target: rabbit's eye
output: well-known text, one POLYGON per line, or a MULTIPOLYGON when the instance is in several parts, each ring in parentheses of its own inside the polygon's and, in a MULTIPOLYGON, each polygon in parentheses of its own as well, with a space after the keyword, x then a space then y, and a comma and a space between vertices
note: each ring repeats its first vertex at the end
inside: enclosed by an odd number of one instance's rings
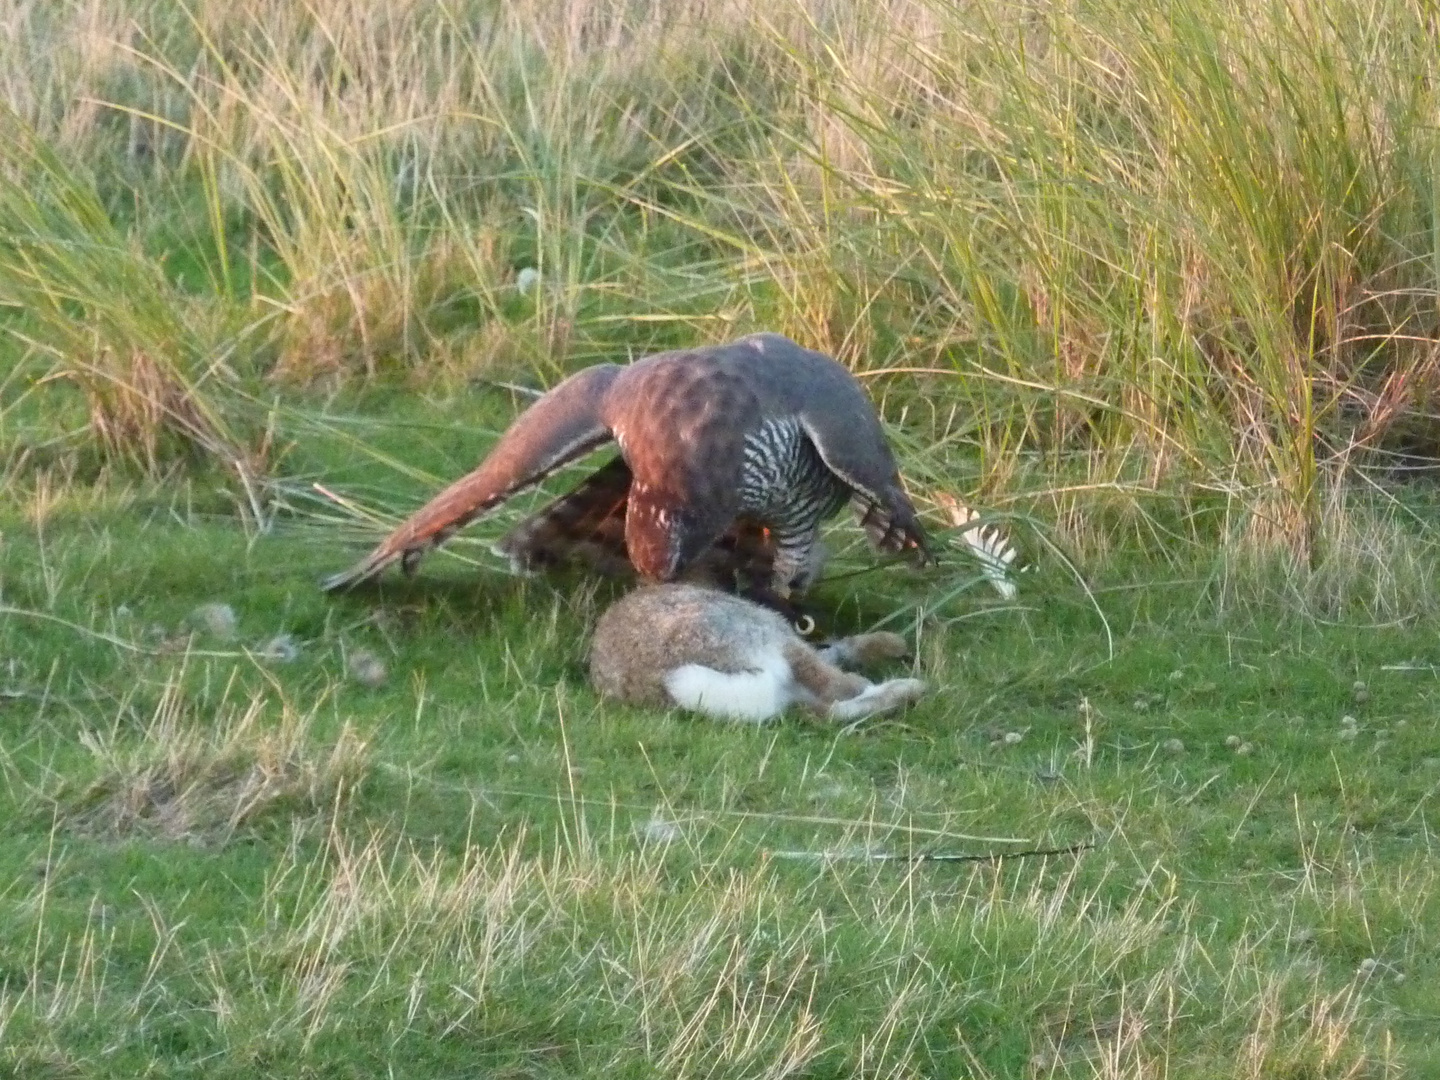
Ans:
POLYGON ((808 636, 813 633, 816 627, 816 623, 812 616, 804 614, 795 619, 793 623, 794 629, 803 637, 808 636))

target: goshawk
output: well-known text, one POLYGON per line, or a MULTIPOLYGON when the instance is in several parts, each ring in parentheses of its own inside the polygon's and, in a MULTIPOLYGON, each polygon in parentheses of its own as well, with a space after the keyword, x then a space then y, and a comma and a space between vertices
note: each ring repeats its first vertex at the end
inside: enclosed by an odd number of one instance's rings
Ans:
POLYGON ((756 334, 728 344, 652 355, 627 366, 604 364, 582 370, 553 387, 517 418, 479 467, 440 492, 352 568, 324 581, 331 590, 372 578, 397 559, 408 574, 422 555, 478 516, 612 439, 619 446, 619 457, 512 530, 498 546, 520 568, 542 565, 557 558, 567 535, 598 568, 624 557, 644 579, 669 582, 711 561, 766 567, 770 580, 751 584, 784 600, 809 585, 819 525, 851 501, 874 547, 885 552, 908 552, 919 562, 931 561, 929 542, 901 480, 873 406, 856 378, 839 363, 777 334, 756 334))

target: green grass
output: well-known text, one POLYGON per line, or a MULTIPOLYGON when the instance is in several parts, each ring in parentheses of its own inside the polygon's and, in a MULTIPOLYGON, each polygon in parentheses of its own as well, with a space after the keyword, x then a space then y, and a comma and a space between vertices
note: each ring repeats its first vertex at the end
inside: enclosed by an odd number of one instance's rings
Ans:
MULTIPOLYGON (((578 581, 519 580, 439 555, 413 581, 332 599, 313 584, 352 552, 310 513, 282 514, 267 533, 245 535, 225 498, 201 480, 16 489, 1 524, 4 826, 0 836, 0 1019, 5 1067, 18 1075, 513 1075, 872 1075, 1290 1077, 1422 1075, 1440 1063, 1436 886, 1428 813, 1440 780, 1435 643, 1409 628, 1326 624, 1274 610, 1218 615, 1205 576, 1151 584, 1116 573, 1090 595, 1046 560, 1013 607, 975 587, 925 616, 916 664, 938 691, 911 711, 848 736, 796 717, 764 729, 601 705, 584 683, 585 633, 607 591, 578 581), (1081 854, 973 863, 876 862, 866 854, 989 853, 1093 843, 1081 854), (234 638, 197 628, 196 608, 216 602, 235 608, 234 638), (383 685, 357 683, 347 663, 362 648, 385 664, 383 685), (279 633, 300 645, 291 663, 257 655, 279 633)), ((899 570, 834 580, 822 594, 843 625, 926 593, 924 580, 899 570)), ((465 401, 466 426, 416 441, 413 422, 370 415, 368 438, 405 441, 417 466, 444 472, 488 413, 465 401)), ((345 440, 313 438, 310 463, 357 489, 401 499, 385 469, 354 465, 345 440)))
POLYGON ((241 1075, 1371 1078, 1440 1072, 1440 980, 1431 802, 1440 785, 1434 448, 1440 246, 1433 12, 1408 0, 1259 5, 1223 0, 636 3, 631 0, 313 0, 34 0, 0 27, 0 827, 0 1072, 27 1076, 241 1075), (1001 518, 1037 563, 1016 604, 1000 606, 955 548, 929 573, 879 566, 846 524, 819 599, 834 626, 902 629, 936 692, 915 709, 845 736, 797 717, 763 730, 601 705, 584 682, 585 635, 614 588, 579 579, 512 580, 484 548, 510 518, 485 521, 406 581, 332 598, 315 588, 439 485, 471 467, 518 404, 493 381, 545 386, 579 365, 774 329, 835 355, 865 379, 922 513, 952 493, 1001 518), (1079 845, 1078 854, 955 863, 877 860, 874 855, 998 853, 1079 845), (216 603, 236 612, 234 635, 202 614, 216 603))

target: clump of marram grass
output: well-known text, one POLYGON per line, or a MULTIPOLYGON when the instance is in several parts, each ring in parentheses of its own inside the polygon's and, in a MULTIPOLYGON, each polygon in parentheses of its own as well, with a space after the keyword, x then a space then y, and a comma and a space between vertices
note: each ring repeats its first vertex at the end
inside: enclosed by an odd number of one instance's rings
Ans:
POLYGON ((208 310, 186 302, 114 222, 93 183, 69 164, 0 102, 8 133, 0 148, 0 303, 24 314, 8 331, 48 367, 48 382, 63 381, 81 390, 89 413, 89 433, 102 452, 134 461, 153 471, 189 454, 208 458, 233 472, 251 508, 259 512, 259 486, 267 469, 266 447, 241 436, 224 393, 230 376, 224 337, 215 331, 224 306, 208 310))
POLYGON ((859 371, 901 429, 906 473, 924 480, 977 472, 982 505, 1023 506, 1054 522, 1062 547, 1090 568, 1137 544, 1170 559, 1178 545, 1285 558, 1309 607, 1415 611, 1438 602, 1433 589, 1409 590, 1412 538, 1390 531, 1361 560, 1362 585, 1345 584, 1354 549, 1332 537, 1332 483, 1348 485, 1373 451, 1425 431, 1440 372, 1431 268, 1435 138, 1423 94, 1440 72, 1424 12, 1400 0, 1264 7, 1223 0, 1165 8, 1130 0, 1090 7, 900 0, 887 3, 550 4, 212 3, 106 0, 20 16, 0 47, 1 93, 32 133, 11 143, 0 224, 26 254, 0 276, 0 299, 30 309, 32 342, 87 394, 97 442, 148 461, 195 449, 255 478, 266 464, 217 388, 235 355, 290 378, 367 376, 398 367, 422 382, 499 363, 530 363, 551 376, 576 363, 770 327, 832 352, 859 371), (166 265, 201 266, 205 287, 173 287, 166 265))
MULTIPOLYGON (((1436 570, 1440 544, 1424 518, 1405 505, 1404 498, 1369 482, 1360 489, 1356 482, 1367 478, 1357 471, 1349 476, 1328 471, 1318 479, 1323 506, 1304 557, 1273 542, 1273 525, 1255 525, 1267 512, 1259 506, 1240 511, 1213 556, 1212 593, 1219 606, 1241 608, 1258 603, 1291 612, 1334 619, 1365 619, 1376 622, 1410 621, 1440 605, 1436 570), (1269 539, 1256 540, 1256 528, 1269 539)), ((1368 689, 1362 685, 1357 695, 1368 701, 1368 689)))
POLYGON ((368 767, 368 744, 347 723, 328 746, 317 744, 312 733, 316 708, 302 713, 284 701, 275 720, 270 718, 274 710, 258 695, 239 708, 223 702, 207 715, 197 714, 176 677, 166 684, 150 720, 137 740, 93 729, 81 732, 80 741, 94 757, 96 775, 83 785, 63 784, 46 798, 73 827, 85 833, 108 836, 142 835, 200 844, 219 843, 238 830, 283 807, 304 817, 335 808, 335 802, 353 790, 368 767))

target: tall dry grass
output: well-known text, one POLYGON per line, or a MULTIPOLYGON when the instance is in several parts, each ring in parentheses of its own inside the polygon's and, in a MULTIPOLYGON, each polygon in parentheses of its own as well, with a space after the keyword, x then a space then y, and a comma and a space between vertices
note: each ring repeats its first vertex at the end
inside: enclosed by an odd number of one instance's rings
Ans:
MULTIPOLYGON (((1050 518, 1095 562, 1123 535, 1153 546, 1200 540, 1281 560, 1303 578, 1353 556, 1346 485, 1431 451, 1440 263, 1433 14, 1414 0, 1254 5, 1225 0, 997 3, 932 0, 648 3, 630 0, 216 2, 212 0, 35 0, 10 6, 0 25, 0 94, 103 211, 127 272, 93 275, 58 307, 90 335, 79 349, 54 317, 34 335, 72 377, 101 362, 110 382, 139 383, 134 357, 164 354, 168 383, 200 398, 217 356, 253 374, 303 381, 397 372, 424 383, 516 364, 553 373, 600 357, 772 327, 841 356, 905 419, 912 473, 953 476, 960 448, 979 446, 981 488, 1050 518), (156 349, 199 311, 221 331, 202 348, 156 349), (113 325, 106 309, 146 311, 144 332, 113 325), (539 269, 541 287, 521 296, 514 283, 520 267, 539 269)), ((40 269, 9 262, 0 289, 22 333, 37 317, 40 269)), ((0 198, 6 232, 24 215, 23 186, 0 198)), ((196 425, 175 405, 161 412, 184 434, 196 425)), ((26 184, 24 161, 7 161, 6 174, 26 184)))

